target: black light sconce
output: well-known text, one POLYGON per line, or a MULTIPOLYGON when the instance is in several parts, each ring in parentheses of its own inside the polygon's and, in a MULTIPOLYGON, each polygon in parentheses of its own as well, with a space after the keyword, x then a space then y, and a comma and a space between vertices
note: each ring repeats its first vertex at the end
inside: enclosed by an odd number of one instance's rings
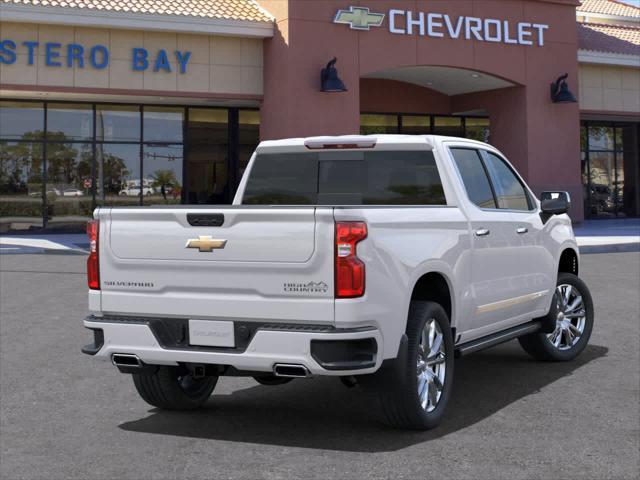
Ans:
POLYGON ((321 72, 321 92, 346 92, 347 88, 342 81, 338 76, 337 68, 336 70, 335 65, 336 61, 337 63, 337 58, 334 57, 326 66, 321 72))
POLYGON ((574 95, 569 89, 566 79, 568 78, 568 74, 564 74, 555 82, 551 84, 551 99, 553 103, 578 103, 574 95))

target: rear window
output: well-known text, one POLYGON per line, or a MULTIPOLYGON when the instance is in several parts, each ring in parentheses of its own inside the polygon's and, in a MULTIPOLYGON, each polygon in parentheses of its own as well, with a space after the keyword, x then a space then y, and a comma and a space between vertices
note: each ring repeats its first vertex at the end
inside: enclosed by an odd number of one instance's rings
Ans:
POLYGON ((446 200, 433 153, 425 151, 391 151, 359 152, 336 151, 332 152, 308 152, 277 154, 261 154, 257 156, 249 176, 243 199, 243 204, 272 205, 276 204, 299 205, 446 205, 446 200))

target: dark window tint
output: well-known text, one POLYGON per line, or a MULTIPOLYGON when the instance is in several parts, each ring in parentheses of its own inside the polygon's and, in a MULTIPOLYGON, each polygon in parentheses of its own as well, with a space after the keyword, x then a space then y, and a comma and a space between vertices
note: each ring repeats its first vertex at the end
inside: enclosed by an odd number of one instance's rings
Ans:
POLYGON ((298 154, 274 154, 272 155, 261 155, 256 158, 251 171, 243 199, 244 204, 315 204, 317 196, 317 183, 318 167, 317 154, 302 155, 298 154))
POLYGON ((488 178, 482 164, 481 159, 477 151, 472 149, 451 149, 456 164, 461 176, 469 198, 473 203, 482 208, 496 208, 496 205, 488 178))
POLYGON ((498 207, 502 209, 529 210, 530 206, 527 194, 523 186, 511 169, 501 158, 489 152, 483 152, 485 160, 495 191, 498 203, 498 207))
POLYGON ((433 153, 424 151, 388 152, 317 152, 258 156, 249 177, 243 200, 244 204, 308 204, 312 203, 330 205, 445 205, 446 201, 433 153))

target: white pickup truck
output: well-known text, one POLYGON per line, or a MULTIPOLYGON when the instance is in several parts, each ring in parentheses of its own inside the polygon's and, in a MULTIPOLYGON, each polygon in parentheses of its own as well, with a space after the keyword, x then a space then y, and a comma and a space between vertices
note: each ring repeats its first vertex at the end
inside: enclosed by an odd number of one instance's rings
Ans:
POLYGON ((400 428, 431 429, 441 420, 452 389, 454 358, 516 338, 528 353, 541 360, 566 361, 575 358, 587 345, 593 326, 593 305, 587 286, 578 278, 579 254, 568 214, 570 198, 565 192, 546 192, 539 201, 499 151, 483 142, 435 136, 380 136, 321 137, 261 142, 252 158, 231 206, 183 206, 98 208, 88 227, 91 244, 88 266, 90 316, 83 323, 95 336, 83 352, 111 362, 122 372, 132 374, 136 390, 149 404, 166 409, 195 409, 208 400, 220 375, 250 376, 263 385, 277 385, 298 377, 336 375, 349 384, 359 383, 375 391, 388 422, 400 428))

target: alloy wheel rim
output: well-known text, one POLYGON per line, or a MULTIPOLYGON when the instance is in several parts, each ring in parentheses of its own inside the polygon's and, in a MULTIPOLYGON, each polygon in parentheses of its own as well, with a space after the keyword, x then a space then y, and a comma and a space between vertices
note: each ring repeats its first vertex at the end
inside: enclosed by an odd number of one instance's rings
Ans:
POLYGON ((426 321, 421 333, 418 347, 417 364, 417 391, 420 404, 422 409, 428 413, 433 411, 437 406, 442 394, 444 388, 446 369, 446 356, 444 338, 443 332, 435 319, 430 319, 426 321))
POLYGON ((561 284, 556 288, 557 305, 556 327, 554 331, 546 336, 547 338, 556 349, 563 351, 568 350, 575 346, 583 335, 586 322, 586 312, 583 299, 580 293, 574 286, 567 284, 561 284))

